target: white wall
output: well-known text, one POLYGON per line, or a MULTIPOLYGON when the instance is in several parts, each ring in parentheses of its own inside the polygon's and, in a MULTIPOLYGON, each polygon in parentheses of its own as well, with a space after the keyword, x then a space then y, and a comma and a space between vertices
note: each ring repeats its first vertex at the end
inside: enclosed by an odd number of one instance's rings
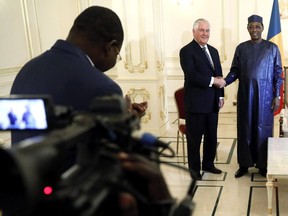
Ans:
MULTIPOLYGON (((183 85, 183 73, 179 64, 179 52, 180 48, 192 40, 192 25, 195 20, 202 17, 208 20, 211 25, 211 33, 209 43, 218 49, 222 62, 223 74, 226 75, 229 71, 236 46, 241 42, 250 39, 247 29, 247 18, 253 14, 258 14, 263 17, 264 31, 262 35, 266 40, 271 14, 273 0, 198 0, 194 0, 192 4, 183 6, 177 4, 177 0, 167 0, 163 1, 164 27, 164 38, 166 62, 166 69, 168 76, 168 92, 169 110, 175 110, 173 99, 173 93, 175 89, 183 85)), ((225 94, 225 105, 221 112, 236 112, 236 107, 232 105, 236 101, 237 81, 226 89, 225 94)), ((283 36, 283 44, 286 58, 283 65, 287 65, 288 51, 287 43, 285 41, 288 37, 288 19, 281 19, 281 23, 283 36)), ((279 6, 280 4, 285 1, 279 1, 279 6)))
MULTIPOLYGON (((151 118, 147 119, 146 129, 150 130, 153 126, 160 127, 165 124, 169 124, 169 120, 167 120, 166 111, 176 111, 174 103, 173 94, 176 89, 183 85, 183 73, 180 67, 178 54, 181 47, 192 40, 191 30, 193 22, 200 17, 208 19, 211 25, 211 34, 209 43, 218 49, 221 57, 224 76, 228 73, 236 45, 250 37, 246 29, 247 19, 251 14, 257 13, 263 17, 265 28, 263 34, 263 39, 267 36, 273 0, 193 0, 193 4, 184 6, 178 5, 176 0, 54 0, 0 0, 0 50, 2 54, 0 60, 0 96, 5 96, 9 94, 14 77, 23 65, 30 59, 49 49, 58 38, 65 39, 74 19, 82 10, 91 5, 99 5, 111 8, 121 17, 125 31, 125 40, 121 55, 125 59, 107 74, 117 80, 126 93, 136 88, 144 91, 143 95, 152 101, 151 107, 157 111, 151 110, 151 118), (128 71, 129 64, 136 67, 138 63, 147 63, 147 68, 140 72, 128 71), (162 101, 158 102, 159 92, 162 101), (127 50, 132 54, 130 60, 127 50), (153 103, 160 103, 155 108, 153 103)), ((235 112, 235 107, 237 82, 226 90, 226 96, 225 108, 220 112, 235 112)), ((288 58, 288 48, 286 43, 288 36, 288 19, 281 19, 285 56, 285 66, 288 58)), ((283 14, 287 10, 283 0, 279 0, 283 14)), ((2 135, 5 139, 9 139, 7 133, 2 135)))

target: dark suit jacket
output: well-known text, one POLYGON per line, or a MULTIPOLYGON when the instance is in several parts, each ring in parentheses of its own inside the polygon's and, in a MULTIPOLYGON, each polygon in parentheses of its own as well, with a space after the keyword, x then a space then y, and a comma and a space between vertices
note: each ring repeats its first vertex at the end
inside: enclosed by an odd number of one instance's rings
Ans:
MULTIPOLYGON (((47 51, 25 64, 16 77, 12 85, 11 94, 21 94, 34 95, 38 94, 49 95, 52 97, 54 104, 71 107, 76 110, 87 111, 93 98, 100 96, 113 95, 111 94, 123 95, 120 86, 102 72, 92 66, 84 52, 77 47, 66 41, 58 40, 51 49, 47 51)), ((12 144, 13 144, 26 138, 38 135, 38 133, 32 132, 18 132, 14 131, 12 134, 12 144)))
POLYGON ((185 92, 185 108, 186 112, 201 113, 209 113, 213 111, 218 112, 219 110, 219 97, 224 97, 224 88, 220 89, 213 87, 209 87, 210 82, 212 77, 218 76, 222 76, 222 68, 220 62, 219 53, 213 46, 207 45, 212 59, 214 64, 214 69, 210 64, 208 59, 206 55, 197 42, 194 40, 180 50, 180 63, 185 76, 184 86, 185 92))
MULTIPOLYGON (((45 52, 39 56, 26 63, 17 75, 12 85, 11 94, 42 95, 50 95, 55 105, 60 105, 70 107, 78 111, 89 111, 91 102, 96 97, 116 94, 123 96, 122 91, 119 85, 106 75, 93 66, 83 51, 74 45, 64 40, 58 40, 51 49, 45 52)), ((12 131, 12 145, 27 138, 43 134, 43 132, 25 131, 12 131)), ((65 161, 69 165, 74 163, 76 150, 72 148, 65 161)))

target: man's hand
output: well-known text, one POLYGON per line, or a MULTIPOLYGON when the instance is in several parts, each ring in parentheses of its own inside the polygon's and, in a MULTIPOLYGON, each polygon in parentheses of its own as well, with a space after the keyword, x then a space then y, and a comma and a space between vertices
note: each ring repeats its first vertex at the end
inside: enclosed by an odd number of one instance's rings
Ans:
MULTIPOLYGON (((148 184, 144 186, 148 188, 147 189, 148 200, 152 203, 160 203, 164 201, 171 201, 172 204, 174 201, 170 193, 167 185, 160 169, 158 165, 154 162, 153 162, 142 156, 137 154, 128 154, 123 152, 117 153, 117 157, 120 161, 121 165, 123 169, 129 172, 133 172, 141 178, 145 179, 148 184)), ((122 192, 119 197, 119 204, 121 211, 121 216, 139 216, 137 201, 135 197, 131 194, 127 192, 122 192)))
POLYGON ((225 87, 226 83, 226 82, 223 77, 217 76, 219 77, 214 77, 214 80, 213 85, 217 88, 221 88, 225 87))
POLYGON ((280 101, 279 97, 275 97, 272 103, 272 104, 271 108, 274 112, 278 110, 280 106, 280 101))
POLYGON ((121 211, 121 212, 120 216, 138 216, 138 207, 136 199, 130 194, 126 192, 121 192, 119 196, 119 204, 121 211))
POLYGON ((145 115, 146 111, 148 107, 148 103, 147 102, 137 103, 132 103, 130 98, 127 94, 125 97, 128 107, 128 111, 130 112, 134 112, 133 111, 137 113, 137 114, 140 118, 145 115))
POLYGON ((151 202, 156 202, 169 199, 172 199, 164 178, 158 164, 157 164, 138 154, 127 154, 123 152, 120 152, 117 157, 120 161, 123 168, 123 169, 128 171, 133 172, 143 179, 147 180, 147 186, 149 197, 148 197, 151 202))
POLYGON ((148 103, 147 102, 143 102, 141 103, 132 103, 132 109, 137 112, 137 113, 140 118, 146 114, 146 111, 148 107, 148 103))

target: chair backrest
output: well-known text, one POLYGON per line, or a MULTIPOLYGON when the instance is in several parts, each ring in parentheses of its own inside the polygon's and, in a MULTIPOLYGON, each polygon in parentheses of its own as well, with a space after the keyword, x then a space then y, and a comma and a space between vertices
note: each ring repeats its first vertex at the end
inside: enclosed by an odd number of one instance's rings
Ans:
POLYGON ((178 113, 178 118, 183 119, 187 118, 186 117, 184 107, 184 89, 183 87, 181 88, 176 90, 174 94, 174 97, 178 113))

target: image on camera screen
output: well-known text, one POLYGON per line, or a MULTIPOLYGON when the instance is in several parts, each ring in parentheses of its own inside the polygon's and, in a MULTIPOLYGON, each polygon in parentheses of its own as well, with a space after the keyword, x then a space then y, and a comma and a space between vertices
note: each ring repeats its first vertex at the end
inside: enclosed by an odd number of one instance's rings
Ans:
POLYGON ((8 98, 10 99, 0 98, 0 130, 44 130, 48 129, 47 116, 46 117, 45 103, 43 99, 17 98, 8 98))

